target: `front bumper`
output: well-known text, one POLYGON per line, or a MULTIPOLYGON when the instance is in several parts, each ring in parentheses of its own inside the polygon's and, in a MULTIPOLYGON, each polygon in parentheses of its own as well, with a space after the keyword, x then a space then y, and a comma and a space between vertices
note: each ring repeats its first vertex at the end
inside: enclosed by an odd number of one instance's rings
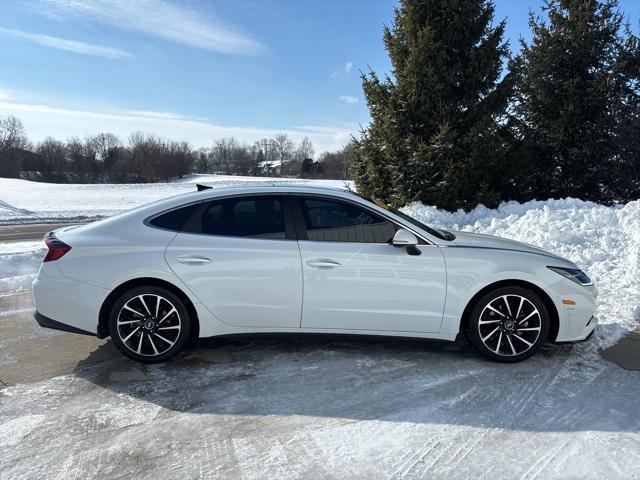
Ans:
POLYGON ((572 344, 585 342, 590 340, 594 332, 598 322, 597 318, 594 316, 592 316, 587 324, 579 335, 575 339, 571 340, 555 341, 554 344, 572 344))
POLYGON ((594 330, 597 324, 597 318, 595 317, 597 292, 594 286, 582 286, 564 278, 544 289, 550 294, 555 305, 559 318, 559 327, 557 337, 553 339, 554 343, 573 343, 586 340, 594 330))

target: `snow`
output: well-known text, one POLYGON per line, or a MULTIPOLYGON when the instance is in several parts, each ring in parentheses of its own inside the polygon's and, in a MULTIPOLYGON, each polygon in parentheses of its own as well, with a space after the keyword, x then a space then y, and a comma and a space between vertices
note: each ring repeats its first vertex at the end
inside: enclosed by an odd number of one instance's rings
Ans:
MULTIPOLYGON (((433 226, 496 235, 530 243, 577 262, 594 280, 599 290, 596 341, 569 347, 549 346, 527 362, 507 366, 484 361, 470 350, 449 344, 380 340, 291 339, 212 340, 168 364, 145 366, 130 362, 114 352, 111 360, 103 360, 114 347, 108 342, 79 362, 73 373, 38 382, 0 389, 0 478, 207 478, 432 479, 639 478, 640 466, 640 373, 623 369, 600 358, 597 348, 609 345, 640 322, 640 201, 609 207, 573 198, 523 203, 505 203, 498 208, 450 213, 419 204, 408 205, 404 211, 433 226)), ((4 221, 103 215, 185 190, 210 178, 192 178, 178 184, 121 186, 52 186, 19 181, 5 191, 12 181, 0 180, 0 200, 12 206, 0 214, 4 221), (58 206, 49 205, 58 194, 58 206)), ((41 241, 0 245, 0 290, 27 289, 43 255, 41 241)), ((12 368, 12 359, 0 359, 0 368, 12 368)), ((218 184, 239 180, 216 176, 218 184)))
POLYGON ((280 178, 254 177, 245 177, 225 175, 192 175, 178 182, 172 183, 144 184, 58 184, 44 183, 15 179, 0 178, 0 225, 34 223, 45 223, 63 220, 80 221, 87 221, 115 214, 166 197, 194 191, 196 183, 217 186, 236 184, 252 184, 284 182, 293 183, 305 183, 309 182, 328 186, 343 187, 352 183, 338 180, 307 180, 280 178))
POLYGON ((42 241, 35 242, 22 242, 0 243, 0 294, 30 290, 38 269, 45 255, 46 247, 42 241))

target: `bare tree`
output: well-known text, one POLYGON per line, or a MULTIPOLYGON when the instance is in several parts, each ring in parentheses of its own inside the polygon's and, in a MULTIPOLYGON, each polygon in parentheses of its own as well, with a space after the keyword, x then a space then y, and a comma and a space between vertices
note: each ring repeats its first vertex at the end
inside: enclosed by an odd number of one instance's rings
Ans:
POLYGON ((0 176, 15 177, 19 176, 22 167, 23 151, 28 145, 28 141, 21 121, 15 117, 11 116, 4 118, 0 118, 0 176))
POLYGON ((226 174, 231 174, 234 161, 237 156, 237 150, 241 148, 241 146, 237 139, 233 137, 228 137, 215 141, 210 156, 210 163, 220 169, 226 174))
POLYGON ((320 155, 319 162, 322 166, 322 178, 339 179, 345 179, 349 178, 347 166, 347 158, 353 147, 353 143, 350 143, 341 149, 335 152, 325 152, 320 155))
POLYGON ((272 141, 267 138, 264 138, 255 142, 252 148, 252 153, 255 164, 255 174, 267 175, 268 177, 271 173, 271 170, 275 161, 275 154, 272 141))
POLYGON ((308 160, 313 161, 314 151, 313 145, 308 137, 304 137, 300 144, 296 148, 293 154, 293 158, 291 164, 288 169, 289 172, 300 176, 302 167, 304 162, 308 160))
POLYGON ((111 179, 111 173, 116 162, 122 157, 123 147, 121 140, 113 134, 109 133, 101 133, 88 137, 85 142, 85 147, 88 153, 93 159, 93 171, 96 177, 99 173, 106 180, 111 179))
POLYGON ((196 173, 204 174, 209 172, 209 158, 210 152, 205 148, 200 148, 196 154, 196 159, 194 165, 194 169, 196 173))
POLYGON ((40 142, 36 148, 36 153, 42 158, 42 171, 44 180, 55 181, 61 181, 68 180, 63 176, 67 169, 67 149, 64 143, 54 139, 51 136, 40 142))
POLYGON ((288 136, 287 134, 277 134, 271 142, 274 156, 274 159, 280 163, 280 176, 283 176, 285 172, 285 165, 291 160, 295 146, 292 140, 288 136))

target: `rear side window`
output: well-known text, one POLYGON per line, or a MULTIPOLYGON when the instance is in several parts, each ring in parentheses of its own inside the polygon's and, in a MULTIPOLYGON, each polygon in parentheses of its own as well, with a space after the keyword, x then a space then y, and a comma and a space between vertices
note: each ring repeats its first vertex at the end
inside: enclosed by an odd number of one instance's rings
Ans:
POLYGON ((282 202, 279 197, 271 196, 261 197, 242 197, 219 200, 203 203, 184 224, 182 231, 189 233, 196 233, 214 235, 282 239, 286 238, 282 202))
POLYGON ((173 210, 158 216, 149 221, 150 224, 157 227, 176 231, 180 231, 188 220, 194 213, 194 212, 200 208, 201 204, 193 204, 173 210))
POLYGON ((396 231, 395 224, 375 214, 351 204, 329 200, 305 198, 300 200, 308 240, 317 241, 351 242, 364 243, 387 243, 391 241, 396 231))

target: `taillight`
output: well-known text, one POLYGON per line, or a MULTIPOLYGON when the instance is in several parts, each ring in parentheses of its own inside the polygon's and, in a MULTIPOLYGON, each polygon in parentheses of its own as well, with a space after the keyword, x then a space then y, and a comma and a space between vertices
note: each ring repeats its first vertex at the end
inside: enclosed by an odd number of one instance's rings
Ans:
POLYGON ((71 246, 66 244, 57 238, 53 232, 45 233, 44 240, 48 248, 48 251, 43 261, 44 262, 54 261, 59 259, 63 256, 70 250, 71 250, 71 246))

